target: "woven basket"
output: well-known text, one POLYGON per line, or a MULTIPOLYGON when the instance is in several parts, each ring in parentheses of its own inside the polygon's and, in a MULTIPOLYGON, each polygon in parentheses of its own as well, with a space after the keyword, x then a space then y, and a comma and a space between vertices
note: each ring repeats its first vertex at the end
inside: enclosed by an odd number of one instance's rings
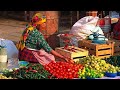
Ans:
POLYGON ((112 18, 111 20, 111 24, 116 23, 117 23, 119 19, 117 18, 112 18))

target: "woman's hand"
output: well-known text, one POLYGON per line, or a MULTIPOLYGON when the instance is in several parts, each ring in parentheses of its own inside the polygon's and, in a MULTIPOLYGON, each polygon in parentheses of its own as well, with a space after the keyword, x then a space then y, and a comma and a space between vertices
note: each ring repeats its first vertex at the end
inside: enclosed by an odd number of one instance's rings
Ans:
POLYGON ((56 56, 62 60, 67 61, 65 62, 70 62, 75 63, 73 62, 75 61, 70 58, 64 56, 60 54, 53 50, 52 49, 51 53, 56 56))
POLYGON ((74 60, 70 58, 66 57, 64 57, 64 60, 67 62, 74 63, 74 60))

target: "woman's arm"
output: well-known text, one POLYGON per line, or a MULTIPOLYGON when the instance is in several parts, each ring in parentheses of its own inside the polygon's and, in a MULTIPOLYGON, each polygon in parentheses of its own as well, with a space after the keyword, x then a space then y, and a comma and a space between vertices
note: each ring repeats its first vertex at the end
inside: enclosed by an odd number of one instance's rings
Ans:
POLYGON ((52 51, 50 53, 62 59, 66 58, 65 57, 58 53, 54 50, 50 50, 52 51))
POLYGON ((39 31, 39 36, 37 37, 40 37, 36 39, 38 39, 38 44, 42 46, 43 49, 47 52, 52 54, 57 57, 62 59, 63 60, 67 61, 70 60, 69 58, 65 57, 62 55, 58 53, 50 47, 48 43, 46 41, 41 33, 39 31))
POLYGON ((60 54, 54 50, 50 50, 52 51, 50 53, 57 57, 62 59, 63 60, 67 61, 71 60, 71 59, 64 56, 60 54))

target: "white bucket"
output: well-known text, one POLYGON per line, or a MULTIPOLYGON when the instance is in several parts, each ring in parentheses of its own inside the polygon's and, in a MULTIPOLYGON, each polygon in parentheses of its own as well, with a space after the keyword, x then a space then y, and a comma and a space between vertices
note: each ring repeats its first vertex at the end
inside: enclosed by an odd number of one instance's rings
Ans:
POLYGON ((0 51, 0 62, 7 62, 7 49, 5 48, 1 48, 0 51))
POLYGON ((0 62, 7 62, 7 55, 0 55, 0 62))
POLYGON ((3 69, 7 69, 7 63, 5 62, 0 62, 0 71, 5 70, 3 69))

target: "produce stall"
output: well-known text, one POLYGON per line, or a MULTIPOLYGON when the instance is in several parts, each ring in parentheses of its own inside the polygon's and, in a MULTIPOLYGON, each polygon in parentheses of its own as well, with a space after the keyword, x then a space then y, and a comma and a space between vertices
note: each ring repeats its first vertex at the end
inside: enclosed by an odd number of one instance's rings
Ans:
POLYGON ((55 62, 51 61, 48 63, 44 65, 43 65, 39 63, 32 63, 25 61, 20 61, 17 59, 9 59, 8 62, 4 63, 0 63, 0 79, 120 79, 120 56, 115 56, 114 53, 116 53, 119 47, 119 43, 118 45, 114 40, 111 41, 106 39, 106 37, 103 37, 103 35, 99 33, 96 33, 99 31, 95 30, 97 31, 90 31, 90 35, 91 37, 84 38, 84 40, 80 40, 78 43, 78 47, 73 43, 71 43, 70 39, 74 37, 76 37, 76 35, 69 34, 65 34, 57 35, 61 38, 62 38, 65 44, 65 46, 61 47, 57 47, 56 46, 55 51, 58 52, 66 57, 70 58, 70 60, 66 61, 58 60, 57 57, 55 62), (101 37, 102 35, 102 39, 101 37))
MULTIPOLYGON (((51 61, 50 63, 43 65, 42 65, 39 63, 32 63, 24 61, 20 61, 16 59, 9 59, 8 62, 7 61, 5 65, 4 63, 4 69, 2 66, 0 79, 1 78, 2 79, 120 79, 120 60, 119 62, 120 56, 112 56, 105 58, 100 58, 96 56, 88 54, 88 52, 86 49, 87 53, 86 56, 81 58, 78 57, 76 61, 75 59, 77 58, 73 58, 71 57, 73 60, 66 61, 59 60, 55 62, 51 61)), ((75 56, 76 55, 79 55, 76 53, 81 53, 78 51, 73 51, 77 48, 74 45, 70 46, 65 45, 65 47, 63 47, 62 46, 63 52, 65 48, 66 57, 67 57, 67 53, 73 52, 75 56)), ((85 50, 83 49, 79 49, 83 51, 85 50)), ((79 50, 78 47, 77 49, 79 50)))
MULTIPOLYGON (((13 65, 15 66, 11 65, 11 68, 8 69, 8 68, 1 71, 1 75, 0 78, 3 79, 120 79, 120 64, 119 60, 120 56, 111 56, 110 58, 103 60, 105 59, 101 59, 94 56, 86 56, 88 57, 80 58, 79 61, 72 63, 74 62, 65 62, 63 61, 51 62, 47 65, 43 66, 41 64, 37 63, 31 63, 23 61, 17 61, 19 62, 13 65), (114 58, 119 58, 117 59, 116 59, 116 63, 111 61, 114 61, 114 58)), ((11 64, 14 63, 13 61, 11 64)), ((10 64, 9 65, 10 67, 10 64)))

